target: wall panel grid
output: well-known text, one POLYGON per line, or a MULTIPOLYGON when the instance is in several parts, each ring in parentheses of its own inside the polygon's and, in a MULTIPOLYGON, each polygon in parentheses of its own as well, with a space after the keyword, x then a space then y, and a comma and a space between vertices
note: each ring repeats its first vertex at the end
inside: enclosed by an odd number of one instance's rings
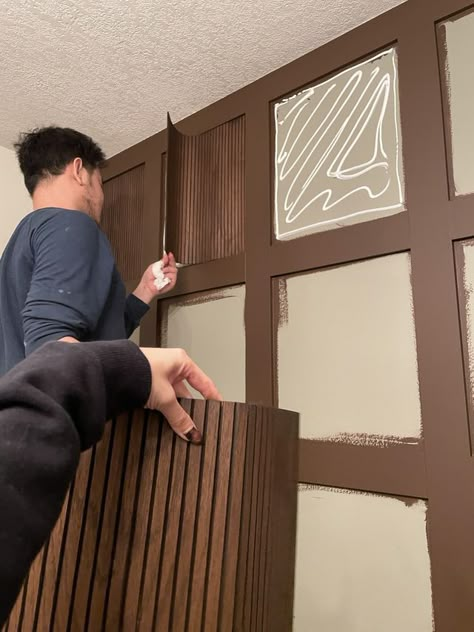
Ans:
MULTIPOLYGON (((474 525, 474 491, 468 407, 472 398, 470 320, 471 284, 467 262, 474 228, 472 162, 472 45, 474 34, 471 5, 460 0, 409 0, 389 12, 177 124, 181 134, 200 136, 244 115, 244 141, 239 140, 244 191, 226 193, 243 207, 238 230, 239 249, 226 251, 226 230, 214 233, 195 261, 180 271, 180 289, 165 299, 162 315, 171 301, 222 288, 245 284, 245 397, 250 401, 287 405, 303 411, 300 445, 300 480, 304 483, 427 500, 426 508, 434 627, 439 632, 471 632, 474 627, 474 550, 470 543, 474 525)), ((154 194, 155 227, 165 224, 159 201, 165 193, 160 175, 162 155, 170 148, 162 131, 146 145, 147 164, 155 156, 153 186, 148 186, 145 202, 154 194)), ((332 612, 322 629, 347 632, 332 612)), ((184 199, 193 201, 194 183, 190 174, 184 199)), ((154 342, 160 339, 162 322, 153 321, 154 342)), ((156 253, 149 239, 145 252, 156 253)), ((163 244, 163 231, 153 239, 163 244)), ((137 150, 130 154, 136 167, 137 150)), ((354 597, 347 585, 347 601, 354 597)), ((379 632, 367 625, 363 632, 379 632)), ((124 154, 116 162, 124 167, 124 154)))

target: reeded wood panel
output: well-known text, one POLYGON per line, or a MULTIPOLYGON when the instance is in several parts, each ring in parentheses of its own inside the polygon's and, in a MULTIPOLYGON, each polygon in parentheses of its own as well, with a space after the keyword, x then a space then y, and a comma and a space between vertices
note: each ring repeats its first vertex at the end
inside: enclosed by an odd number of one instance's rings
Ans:
POLYGON ((243 251, 245 189, 244 184, 245 117, 239 117, 197 136, 187 136, 179 132, 168 117, 168 137, 166 198, 166 249, 173 252, 180 263, 194 264, 236 255, 243 251))
POLYGON ((83 455, 78 473, 50 542, 36 560, 4 632, 101 632, 158 632, 285 631, 291 630, 296 523, 297 469, 297 416, 291 413, 238 404, 197 401, 184 403, 205 435, 203 447, 192 446, 178 439, 159 416, 138 411, 108 424, 104 438, 95 449, 83 455))
POLYGON ((143 272, 142 267, 144 206, 144 185, 145 165, 142 164, 104 183, 104 206, 101 223, 103 229, 110 240, 119 271, 125 281, 140 278, 143 272))

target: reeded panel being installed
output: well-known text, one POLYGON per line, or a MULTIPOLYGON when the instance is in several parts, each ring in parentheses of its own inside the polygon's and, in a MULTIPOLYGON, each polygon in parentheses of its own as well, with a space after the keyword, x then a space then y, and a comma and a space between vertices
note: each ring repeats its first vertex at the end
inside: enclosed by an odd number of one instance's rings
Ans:
POLYGON ((293 632, 429 632, 433 631, 430 567, 426 529, 426 503, 420 500, 408 499, 404 501, 396 498, 314 486, 301 485, 298 496, 298 519, 294 622, 293 632))
POLYGON ((474 173, 472 167, 474 163, 474 125, 473 121, 474 101, 474 81, 472 71, 472 60, 474 56, 474 15, 472 11, 460 17, 455 17, 441 24, 438 31, 444 84, 444 96, 447 101, 445 115, 447 119, 445 123, 451 155, 447 157, 452 171, 452 192, 456 195, 474 193, 474 173))
POLYGON ((303 438, 328 439, 370 444, 381 440, 396 441, 417 440, 421 433, 421 419, 415 333, 410 275, 410 257, 403 253, 276 280, 275 289, 278 293, 279 313, 277 340, 278 401, 280 407, 301 412, 300 433, 303 438))
POLYGON ((404 210, 404 186, 402 160, 396 50, 392 48, 274 104, 275 149, 274 164, 274 216, 276 238, 282 240, 388 216, 404 210))
POLYGON ((161 332, 162 346, 184 348, 190 356, 215 382, 224 399, 231 401, 245 401, 245 335, 244 322, 245 286, 242 285, 177 299, 172 299, 162 302, 162 328, 161 332))
POLYGON ((166 172, 166 208, 165 247, 176 255, 178 261, 183 264, 195 264, 232 256, 243 252, 245 193, 245 120, 243 116, 196 136, 181 134, 168 118, 168 144, 166 172))

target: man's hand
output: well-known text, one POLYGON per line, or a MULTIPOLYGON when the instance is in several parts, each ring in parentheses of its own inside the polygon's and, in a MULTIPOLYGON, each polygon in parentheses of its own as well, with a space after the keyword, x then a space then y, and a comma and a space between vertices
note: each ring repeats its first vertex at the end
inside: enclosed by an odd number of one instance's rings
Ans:
POLYGON ((198 445, 202 440, 202 435, 189 416, 178 403, 177 397, 193 398, 184 381, 186 381, 207 399, 221 400, 222 399, 215 385, 189 357, 183 349, 143 348, 141 350, 148 360, 150 364, 152 376, 152 384, 150 396, 145 408, 158 410, 165 416, 169 424, 175 433, 182 438, 198 445))
POLYGON ((162 264, 162 271, 165 278, 169 279, 169 283, 161 289, 157 289, 155 282, 155 277, 153 273, 153 263, 145 271, 139 284, 133 293, 138 298, 147 304, 150 304, 154 298, 167 292, 174 288, 176 284, 178 271, 174 255, 171 253, 166 253, 161 260, 162 264))

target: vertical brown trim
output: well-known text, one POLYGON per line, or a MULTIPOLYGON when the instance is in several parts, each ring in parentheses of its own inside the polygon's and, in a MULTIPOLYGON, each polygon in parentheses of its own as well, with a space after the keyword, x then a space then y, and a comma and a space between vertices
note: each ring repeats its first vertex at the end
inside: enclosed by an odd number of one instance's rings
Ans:
POLYGON ((245 227, 246 277, 246 298, 245 315, 246 337, 246 401, 273 405, 272 352, 272 333, 270 325, 272 321, 272 294, 271 281, 267 268, 269 259, 270 235, 268 222, 270 207, 269 182, 270 157, 269 152, 270 143, 267 102, 254 102, 246 117, 246 204, 245 227))
MULTIPOLYGON (((166 133, 160 133, 154 142, 150 143, 145 163, 144 186, 144 210, 142 232, 143 230, 143 249, 141 255, 141 275, 148 266, 161 258, 163 253, 163 210, 160 203, 162 196, 162 180, 160 176, 162 169, 162 155, 166 146, 166 133)), ((157 301, 153 301, 148 314, 142 319, 140 329, 140 345, 145 346, 156 346, 157 301)))
POLYGON ((441 87, 443 119, 445 140, 446 170, 449 188, 449 196, 451 200, 456 197, 456 191, 454 179, 453 146, 452 148, 452 133, 449 92, 448 83, 448 56, 445 27, 443 23, 436 25, 439 66, 440 89, 441 87))
POLYGON ((443 126, 435 29, 427 18, 423 3, 413 3, 410 20, 405 23, 400 37, 399 56, 399 77, 406 180, 406 192, 412 235, 412 273, 421 399, 428 486, 428 522, 435 624, 437 632, 469 632, 474 620, 474 603, 464 597, 474 592, 474 553, 470 544, 474 527, 473 485, 466 414, 462 352, 460 339, 455 276, 448 212, 448 190, 446 178, 443 126), (430 105, 421 109, 420 102, 430 105))

